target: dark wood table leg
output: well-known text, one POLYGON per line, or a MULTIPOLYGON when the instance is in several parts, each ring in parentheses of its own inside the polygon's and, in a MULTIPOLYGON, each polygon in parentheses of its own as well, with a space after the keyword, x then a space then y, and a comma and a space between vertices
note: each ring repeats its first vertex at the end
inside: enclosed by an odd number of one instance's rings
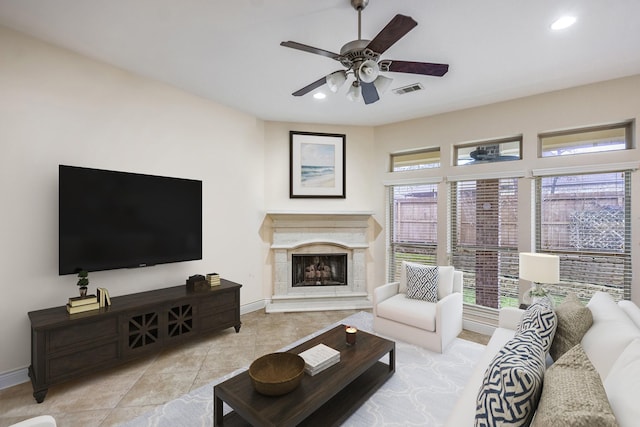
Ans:
POLYGON ((46 389, 34 391, 33 394, 33 396, 37 402, 38 403, 42 403, 44 400, 48 391, 48 388, 46 388, 46 389))
POLYGON ((390 372, 395 372, 395 344, 393 348, 389 353, 389 368, 390 372))
POLYGON ((214 389, 214 427, 217 426, 222 426, 223 424, 223 402, 220 398, 216 396, 215 391, 215 387, 214 389))

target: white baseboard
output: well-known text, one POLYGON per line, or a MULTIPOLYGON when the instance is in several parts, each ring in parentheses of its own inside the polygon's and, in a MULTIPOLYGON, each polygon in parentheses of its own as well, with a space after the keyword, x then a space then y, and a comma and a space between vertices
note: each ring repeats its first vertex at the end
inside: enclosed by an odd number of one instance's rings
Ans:
POLYGON ((483 323, 468 320, 463 320, 463 329, 482 334, 491 336, 497 327, 493 326, 483 323))
POLYGON ((260 300, 255 302, 240 306, 240 313, 241 315, 245 314, 262 309, 264 309, 266 305, 266 300, 260 300))
POLYGON ((0 390, 2 390, 20 384, 30 381, 28 374, 28 368, 23 368, 17 370, 4 373, 0 374, 0 390))

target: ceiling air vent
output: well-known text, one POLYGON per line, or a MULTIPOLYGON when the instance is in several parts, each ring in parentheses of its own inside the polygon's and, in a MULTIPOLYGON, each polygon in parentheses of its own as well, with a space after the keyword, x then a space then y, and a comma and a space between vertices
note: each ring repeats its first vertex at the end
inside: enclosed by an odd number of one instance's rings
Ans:
POLYGON ((393 90, 394 94, 401 95, 421 90, 424 90, 424 88, 420 83, 417 83, 394 89, 393 90))

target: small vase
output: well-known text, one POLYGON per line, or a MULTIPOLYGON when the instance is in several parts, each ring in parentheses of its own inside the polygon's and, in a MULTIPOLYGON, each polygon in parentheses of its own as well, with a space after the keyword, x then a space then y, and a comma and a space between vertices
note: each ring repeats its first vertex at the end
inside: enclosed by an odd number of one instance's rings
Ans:
POLYGON ((87 294, 87 287, 80 287, 79 289, 80 295, 81 297, 85 297, 87 294))

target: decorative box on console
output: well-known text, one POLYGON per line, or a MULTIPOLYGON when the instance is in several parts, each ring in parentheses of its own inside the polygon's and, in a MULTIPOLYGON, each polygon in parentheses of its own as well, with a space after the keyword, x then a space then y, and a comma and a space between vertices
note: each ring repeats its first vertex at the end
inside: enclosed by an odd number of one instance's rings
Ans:
POLYGON ((210 286, 204 276, 200 275, 194 275, 189 277, 186 281, 186 285, 189 290, 201 290, 210 288, 210 286))

